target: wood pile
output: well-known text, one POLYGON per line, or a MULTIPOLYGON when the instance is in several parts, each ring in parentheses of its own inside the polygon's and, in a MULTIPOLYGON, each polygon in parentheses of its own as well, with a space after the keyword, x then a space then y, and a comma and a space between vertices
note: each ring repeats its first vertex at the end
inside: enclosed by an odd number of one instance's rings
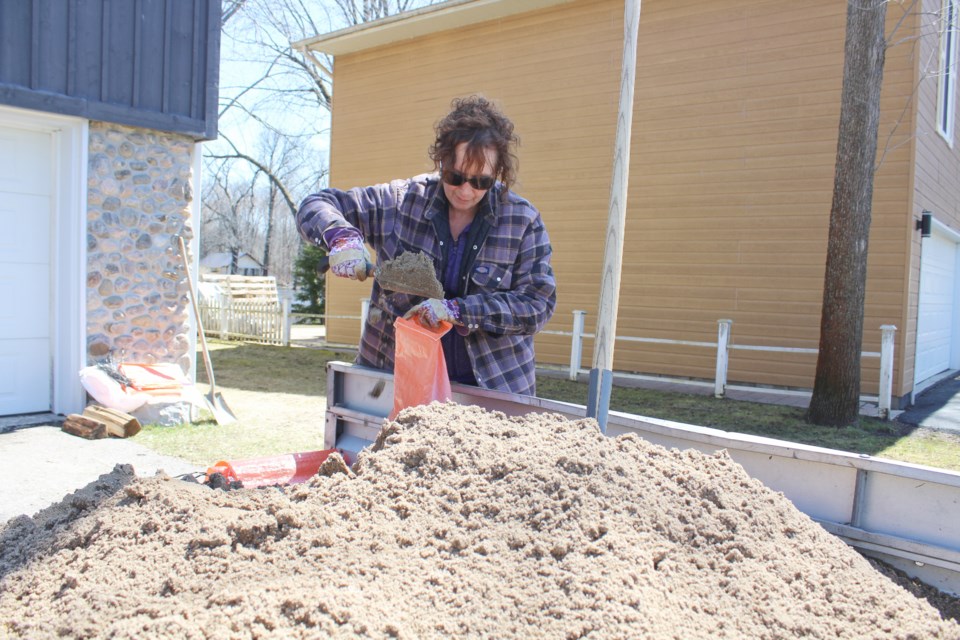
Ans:
POLYGON ((87 439, 99 439, 109 437, 125 438, 133 436, 141 430, 141 426, 138 420, 131 415, 124 412, 94 404, 85 408, 82 414, 71 414, 66 417, 62 426, 62 431, 87 439))

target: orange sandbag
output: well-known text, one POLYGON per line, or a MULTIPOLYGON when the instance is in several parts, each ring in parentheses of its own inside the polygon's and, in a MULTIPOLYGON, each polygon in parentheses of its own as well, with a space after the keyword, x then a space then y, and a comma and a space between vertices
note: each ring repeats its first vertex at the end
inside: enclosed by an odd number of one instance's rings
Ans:
MULTIPOLYGON (((214 473, 220 473, 230 482, 240 481, 245 488, 273 485, 295 484, 303 482, 317 474, 319 468, 331 453, 338 451, 337 449, 322 450, 231 461, 219 461, 207 469, 207 483, 214 473)), ((346 453, 340 452, 344 458, 346 463, 346 453)))
POLYGON ((171 363, 156 363, 152 364, 136 363, 121 363, 118 367, 119 371, 131 381, 131 385, 135 390, 147 393, 151 395, 180 395, 182 388, 190 383, 189 382, 179 365, 171 363))
POLYGON ((445 402, 452 398, 451 388, 444 357, 441 339, 453 326, 448 322, 441 322, 439 328, 433 329, 421 325, 417 320, 399 318, 394 322, 396 340, 394 374, 394 403, 393 410, 389 417, 392 421, 403 408, 425 404, 435 401, 445 402))

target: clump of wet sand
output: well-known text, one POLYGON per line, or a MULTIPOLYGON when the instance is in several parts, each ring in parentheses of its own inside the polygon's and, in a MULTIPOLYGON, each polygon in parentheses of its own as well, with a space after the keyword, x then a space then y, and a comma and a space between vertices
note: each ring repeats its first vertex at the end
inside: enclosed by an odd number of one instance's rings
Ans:
POLYGON ((377 280, 382 288, 389 291, 396 291, 419 295, 425 297, 442 299, 444 295, 442 286, 435 274, 435 268, 431 259, 425 254, 421 252, 406 252, 392 260, 385 261, 378 265, 376 273, 377 280))
POLYGON ((786 498, 753 480, 728 455, 668 450, 631 435, 605 438, 593 421, 534 414, 514 419, 473 406, 434 404, 403 411, 350 470, 334 461, 318 476, 301 485, 224 492, 162 476, 141 479, 124 467, 32 518, 21 515, 0 531, 0 634, 17 638, 96 637, 438 638, 442 637, 553 638, 959 638, 960 627, 873 569, 865 559, 799 512, 786 498))

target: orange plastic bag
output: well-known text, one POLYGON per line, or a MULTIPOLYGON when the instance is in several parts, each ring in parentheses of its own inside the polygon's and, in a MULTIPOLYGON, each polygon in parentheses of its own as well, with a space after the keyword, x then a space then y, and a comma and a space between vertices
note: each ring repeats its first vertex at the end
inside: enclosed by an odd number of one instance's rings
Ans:
POLYGON ((452 398, 451 388, 444 357, 441 339, 453 326, 448 322, 442 322, 436 330, 424 326, 414 319, 397 318, 394 324, 396 338, 394 376, 394 407, 389 419, 393 420, 402 409, 438 401, 445 402, 452 398))
MULTIPOLYGON (((329 449, 231 461, 219 461, 207 469, 206 483, 210 481, 210 477, 215 473, 221 473, 229 481, 240 481, 247 488, 271 485, 297 484, 305 481, 317 474, 320 467, 330 454, 339 450, 329 449)), ((340 452, 348 465, 346 453, 340 452)))

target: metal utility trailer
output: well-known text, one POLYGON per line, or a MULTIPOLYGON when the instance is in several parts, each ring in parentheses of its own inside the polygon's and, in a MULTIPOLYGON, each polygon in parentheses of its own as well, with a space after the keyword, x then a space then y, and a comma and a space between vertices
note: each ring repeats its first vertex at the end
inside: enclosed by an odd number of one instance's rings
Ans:
MULTIPOLYGON (((945 592, 960 595, 960 473, 833 450, 611 411, 608 416, 607 433, 610 437, 632 432, 655 444, 678 449, 695 449, 709 453, 725 449, 754 478, 789 498, 799 510, 866 555, 876 557, 945 592)), ((393 403, 393 374, 341 362, 330 362, 327 368, 327 401, 324 448, 340 448, 354 460, 358 452, 374 440, 393 403)), ((586 416, 586 407, 547 399, 453 385, 454 401, 516 416, 536 412, 557 413, 574 420, 586 416)))

